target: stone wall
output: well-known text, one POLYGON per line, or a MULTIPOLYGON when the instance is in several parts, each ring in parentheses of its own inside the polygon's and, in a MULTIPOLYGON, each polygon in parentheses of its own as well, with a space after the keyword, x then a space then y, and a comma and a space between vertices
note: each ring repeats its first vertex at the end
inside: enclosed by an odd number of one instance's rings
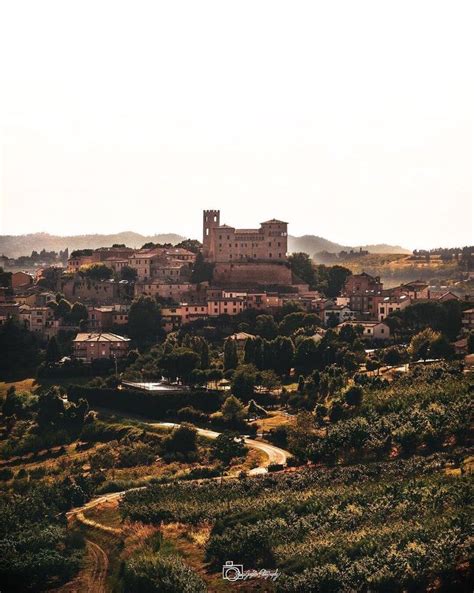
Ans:
POLYGON ((249 286, 254 285, 291 285, 292 281, 292 276, 291 271, 287 265, 283 263, 254 262, 250 263, 216 263, 214 270, 214 283, 221 284, 249 286))

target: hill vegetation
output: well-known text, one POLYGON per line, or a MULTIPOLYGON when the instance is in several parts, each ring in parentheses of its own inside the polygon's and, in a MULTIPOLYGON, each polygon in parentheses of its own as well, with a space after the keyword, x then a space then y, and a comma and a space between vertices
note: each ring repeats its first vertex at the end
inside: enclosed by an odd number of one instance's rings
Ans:
MULTIPOLYGON (((112 234, 91 234, 67 236, 52 235, 47 233, 37 233, 21 235, 0 235, 0 253, 12 258, 20 257, 35 251, 59 251, 68 248, 69 252, 82 249, 95 249, 101 247, 109 247, 115 244, 122 244, 134 248, 138 248, 147 243, 158 243, 163 244, 168 243, 177 244, 186 238, 176 233, 170 233, 150 235, 145 235, 129 231, 112 234)), ((342 250, 352 248, 312 235, 307 235, 301 237, 289 236, 289 252, 296 252, 302 251, 311 254, 321 251, 338 252, 342 250)), ((363 248, 375 253, 410 253, 405 249, 395 246, 380 244, 363 246, 363 248)))

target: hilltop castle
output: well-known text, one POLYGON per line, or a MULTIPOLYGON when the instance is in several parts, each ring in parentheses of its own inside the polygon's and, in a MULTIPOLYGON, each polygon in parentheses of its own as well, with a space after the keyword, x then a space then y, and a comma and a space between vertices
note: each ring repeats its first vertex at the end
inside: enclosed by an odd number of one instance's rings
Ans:
POLYGON ((278 284, 291 285, 292 280, 287 258, 288 236, 287 229, 288 223, 274 219, 261 223, 260 229, 240 229, 220 223, 220 210, 204 210, 203 215, 203 256, 208 261, 214 263, 214 279, 216 283, 239 284, 278 284))

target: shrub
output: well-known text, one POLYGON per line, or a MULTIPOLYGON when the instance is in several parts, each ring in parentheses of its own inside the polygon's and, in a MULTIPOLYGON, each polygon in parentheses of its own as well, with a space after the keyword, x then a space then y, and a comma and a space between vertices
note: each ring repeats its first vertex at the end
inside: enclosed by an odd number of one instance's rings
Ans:
POLYGON ((0 480, 5 481, 7 481, 13 478, 14 474, 11 468, 5 467, 7 468, 1 468, 0 471, 0 480))
POLYGON ((126 564, 124 576, 126 593, 136 593, 140 591, 148 593, 202 593, 206 592, 206 586, 200 577, 194 572, 177 556, 165 556, 149 552, 142 552, 132 557, 126 564))

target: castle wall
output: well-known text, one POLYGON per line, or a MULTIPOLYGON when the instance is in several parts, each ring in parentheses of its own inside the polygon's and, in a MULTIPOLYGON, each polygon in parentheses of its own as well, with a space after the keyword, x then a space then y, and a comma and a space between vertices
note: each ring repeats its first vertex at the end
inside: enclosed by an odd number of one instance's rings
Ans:
POLYGON ((213 279, 215 283, 233 285, 231 284, 252 285, 268 285, 272 284, 279 285, 291 285, 292 281, 292 277, 291 270, 283 263, 269 263, 263 262, 241 263, 216 263, 214 270, 214 275, 213 279))

